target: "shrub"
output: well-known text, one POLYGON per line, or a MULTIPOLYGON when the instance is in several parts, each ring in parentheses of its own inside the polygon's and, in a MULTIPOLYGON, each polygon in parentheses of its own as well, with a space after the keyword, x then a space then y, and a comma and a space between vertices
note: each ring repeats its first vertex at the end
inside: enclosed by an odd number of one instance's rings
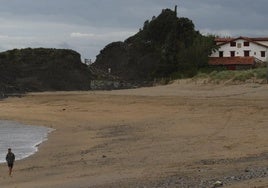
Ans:
POLYGON ((234 71, 223 71, 217 72, 219 71, 213 71, 210 75, 211 78, 215 80, 227 80, 232 79, 234 75, 234 71))
POLYGON ((245 81, 253 77, 254 77, 254 75, 252 71, 241 71, 243 72, 239 71, 240 72, 236 71, 234 76, 233 80, 244 81, 245 81))
POLYGON ((257 68, 259 69, 254 69, 254 73, 256 78, 259 79, 265 79, 266 78, 268 73, 266 72, 268 71, 267 68, 257 68))

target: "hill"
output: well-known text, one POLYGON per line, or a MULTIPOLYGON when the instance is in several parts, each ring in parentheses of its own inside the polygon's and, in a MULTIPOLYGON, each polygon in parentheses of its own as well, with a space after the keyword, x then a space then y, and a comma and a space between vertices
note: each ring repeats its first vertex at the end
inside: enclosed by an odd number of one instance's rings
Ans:
POLYGON ((95 68, 107 72, 109 68, 111 70, 111 74, 123 80, 151 80, 160 77, 169 77, 173 75, 178 75, 182 77, 192 76, 196 74, 198 69, 207 65, 208 56, 214 46, 213 37, 202 36, 199 32, 195 30, 193 22, 187 18, 178 18, 176 9, 173 11, 169 9, 164 9, 158 17, 154 17, 150 20, 145 21, 142 29, 136 34, 130 37, 123 42, 119 41, 108 44, 105 48, 101 50, 95 61, 91 66, 95 68))
POLYGON ((0 53, 0 92, 5 93, 17 93, 33 91, 74 90, 85 90, 89 89, 91 75, 87 66, 81 63, 80 54, 72 50, 62 49, 52 49, 38 48, 34 49, 28 48, 26 49, 15 49, 0 53))

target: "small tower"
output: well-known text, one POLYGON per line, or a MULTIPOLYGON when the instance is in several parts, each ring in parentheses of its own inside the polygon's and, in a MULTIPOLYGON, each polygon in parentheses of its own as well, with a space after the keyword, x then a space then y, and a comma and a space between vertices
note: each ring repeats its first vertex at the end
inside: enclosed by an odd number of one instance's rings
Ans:
POLYGON ((177 15, 177 5, 175 5, 175 10, 174 10, 176 17, 177 15))

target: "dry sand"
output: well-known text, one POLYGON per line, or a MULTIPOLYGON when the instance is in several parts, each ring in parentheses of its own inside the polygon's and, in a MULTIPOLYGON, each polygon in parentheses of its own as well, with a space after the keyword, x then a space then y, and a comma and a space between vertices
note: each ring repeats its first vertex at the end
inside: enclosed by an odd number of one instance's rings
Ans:
POLYGON ((16 161, 12 178, 8 177, 6 164, 1 164, 0 169, 0 188, 73 188, 102 187, 211 187, 216 180, 224 181, 224 187, 256 187, 261 188, 268 187, 268 136, 268 85, 249 84, 237 85, 205 85, 187 80, 169 85, 129 90, 77 92, 58 92, 30 93, 20 98, 10 98, 0 101, 0 120, 12 120, 31 125, 42 125, 56 129, 40 147, 37 153, 23 160, 16 161))

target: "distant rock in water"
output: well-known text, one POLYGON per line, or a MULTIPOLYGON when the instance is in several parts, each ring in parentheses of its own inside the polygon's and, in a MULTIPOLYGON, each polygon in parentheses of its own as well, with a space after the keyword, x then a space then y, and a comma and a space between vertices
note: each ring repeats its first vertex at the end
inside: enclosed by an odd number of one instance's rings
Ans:
POLYGON ((90 89, 90 81, 92 77, 90 72, 87 66, 81 62, 80 54, 72 50, 62 49, 55 49, 37 48, 35 49, 27 48, 25 49, 15 49, 0 53, 0 93, 16 93, 34 91, 42 91, 65 90, 86 90, 90 89))

